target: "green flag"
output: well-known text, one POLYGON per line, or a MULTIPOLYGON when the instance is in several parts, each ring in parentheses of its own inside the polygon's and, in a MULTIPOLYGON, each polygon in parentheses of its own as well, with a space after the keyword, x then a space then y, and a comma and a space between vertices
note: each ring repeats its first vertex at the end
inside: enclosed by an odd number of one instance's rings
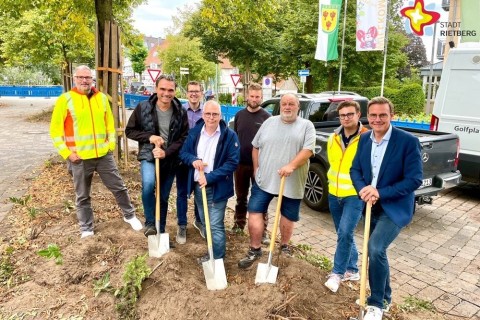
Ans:
POLYGON ((325 61, 338 59, 338 31, 340 20, 340 15, 342 0, 319 0, 319 18, 318 31, 317 46, 315 54, 315 59, 325 61))
POLYGON ((461 42, 480 42, 480 21, 479 17, 480 9, 480 0, 461 0, 461 27, 462 33, 461 42))

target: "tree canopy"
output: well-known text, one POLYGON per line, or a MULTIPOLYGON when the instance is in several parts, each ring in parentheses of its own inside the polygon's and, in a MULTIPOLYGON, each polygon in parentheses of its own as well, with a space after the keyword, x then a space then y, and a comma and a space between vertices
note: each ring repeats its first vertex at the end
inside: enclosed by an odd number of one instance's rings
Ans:
MULTIPOLYGON (((96 19, 95 2, 75 0, 71 1, 53 0, 40 1, 12 0, 2 0, 0 4, 0 17, 2 21, 0 28, 0 55, 5 65, 33 68, 46 65, 54 65, 61 66, 69 62, 85 63, 92 64, 94 57, 94 40, 96 19)), ((136 33, 131 24, 131 9, 146 1, 144 0, 113 0, 113 17, 120 25, 124 34, 124 43, 129 46, 129 40, 136 33)))
POLYGON ((163 73, 175 74, 178 82, 182 87, 185 87, 188 80, 204 81, 206 82, 215 76, 215 63, 205 60, 200 49, 200 42, 196 39, 191 40, 181 35, 168 35, 166 39, 168 46, 159 52, 159 56, 162 63, 163 73), (181 77, 180 74, 180 67, 189 69, 189 75, 181 77))
MULTIPOLYGON (((297 70, 308 68, 313 80, 310 84, 310 90, 337 89, 340 61, 323 62, 313 59, 317 41, 318 17, 318 0, 294 0, 250 1, 204 0, 199 8, 185 24, 184 33, 191 38, 199 38, 202 50, 209 60, 216 61, 221 54, 229 58, 232 63, 248 74, 251 70, 259 77, 273 73, 278 79, 296 75, 297 70)), ((345 34, 342 86, 365 86, 378 85, 381 81, 383 62, 383 51, 357 52, 355 47, 356 21, 356 1, 348 1, 347 20, 345 34)), ((402 0, 392 0, 389 10, 390 14, 389 24, 387 66, 386 78, 397 78, 398 70, 408 65, 408 58, 403 49, 409 42, 404 33, 396 11, 402 0)), ((341 36, 343 29, 343 16, 339 31, 341 36)))

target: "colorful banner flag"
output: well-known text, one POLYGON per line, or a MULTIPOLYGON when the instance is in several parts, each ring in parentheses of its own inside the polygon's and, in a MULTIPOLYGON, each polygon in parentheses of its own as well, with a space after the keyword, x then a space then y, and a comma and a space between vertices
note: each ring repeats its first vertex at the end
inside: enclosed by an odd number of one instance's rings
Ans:
POLYGON ((338 33, 340 21, 340 13, 342 4, 342 0, 319 0, 319 19, 317 45, 315 55, 315 59, 325 61, 338 59, 338 33))
POLYGON ((387 13, 387 0, 357 0, 357 15, 356 48, 357 51, 361 51, 384 50, 387 13))
POLYGON ((480 21, 479 17, 480 7, 480 0, 461 0, 461 25, 460 29, 462 30, 461 42, 480 42, 480 21))

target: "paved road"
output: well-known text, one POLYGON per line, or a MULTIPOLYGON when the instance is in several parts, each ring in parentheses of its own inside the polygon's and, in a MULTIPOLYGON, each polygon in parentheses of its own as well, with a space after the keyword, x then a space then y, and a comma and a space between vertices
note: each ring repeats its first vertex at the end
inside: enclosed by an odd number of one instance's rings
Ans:
POLYGON ((13 206, 8 197, 20 197, 24 195, 26 189, 25 178, 32 176, 34 172, 50 155, 56 153, 48 134, 48 123, 28 122, 26 118, 47 109, 55 103, 56 98, 49 99, 43 98, 15 98, 1 97, 0 102, 0 218, 0 222, 13 206))
MULTIPOLYGON (((407 295, 413 295, 418 298, 432 300, 437 308, 444 313, 464 319, 480 319, 480 191, 477 186, 467 184, 462 186, 442 192, 434 201, 433 205, 424 205, 419 207, 411 224, 402 231, 389 252, 394 302, 400 303, 407 295)), ((37 113, 54 103, 54 99, 36 99, 0 98, 0 169, 0 222, 11 207, 7 197, 24 195, 26 189, 25 178, 31 176, 50 155, 55 153, 48 135, 48 124, 30 123, 24 120, 29 115, 37 113)), ((302 205, 300 222, 296 226, 292 240, 296 243, 310 244, 317 252, 333 258, 336 240, 333 223, 329 213, 315 212, 302 205)), ((363 227, 359 226, 356 237, 360 250, 363 236, 363 227)), ((274 212, 276 203, 272 203, 270 212, 274 212)), ((230 208, 234 203, 233 198, 229 203, 230 208)), ((319 284, 323 283, 325 279, 320 279, 319 284)), ((133 147, 136 143, 128 144, 133 147)))

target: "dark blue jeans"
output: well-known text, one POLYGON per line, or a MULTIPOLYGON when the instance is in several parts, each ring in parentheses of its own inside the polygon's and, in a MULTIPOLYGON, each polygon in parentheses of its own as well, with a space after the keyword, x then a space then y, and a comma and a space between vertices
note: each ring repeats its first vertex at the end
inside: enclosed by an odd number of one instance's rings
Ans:
POLYGON ((332 272, 339 275, 343 275, 347 270, 354 272, 358 272, 358 253, 354 237, 354 231, 362 215, 362 211, 365 203, 356 195, 342 198, 329 194, 329 207, 334 223, 337 236, 337 245, 334 257, 334 266, 332 272))
POLYGON ((391 294, 389 265, 388 261, 387 252, 389 245, 393 242, 402 229, 398 226, 381 210, 375 214, 372 214, 370 236, 368 244, 369 268, 368 272, 369 276, 369 283, 371 291, 371 295, 367 300, 367 304, 381 308, 384 306, 383 302, 391 303, 391 294))
MULTIPOLYGON (((145 226, 155 226, 155 186, 156 182, 155 171, 155 162, 150 162, 142 159, 141 164, 142 190, 142 200, 144 209, 145 221, 145 226)), ((165 232, 166 221, 168 208, 168 200, 172 185, 176 174, 173 171, 169 172, 166 170, 161 170, 160 175, 160 234, 165 232)))
MULTIPOLYGON (((206 186, 206 196, 208 205, 208 209, 212 238, 212 243, 214 259, 219 259, 224 258, 226 250, 226 234, 225 230, 224 219, 227 201, 215 202, 213 200, 213 192, 212 187, 206 186)), ((202 196, 202 191, 198 183, 195 183, 195 201, 199 209, 200 217, 204 227, 203 226, 205 232, 205 217, 202 196)))
MULTIPOLYGON (((176 202, 177 204, 177 213, 178 225, 187 225, 187 216, 188 204, 187 200, 190 195, 189 195, 187 191, 188 179, 188 174, 189 170, 188 166, 182 164, 182 165, 178 166, 176 170, 176 175, 177 198, 176 202)), ((195 221, 201 223, 201 221, 196 203, 194 203, 194 207, 195 221)))

